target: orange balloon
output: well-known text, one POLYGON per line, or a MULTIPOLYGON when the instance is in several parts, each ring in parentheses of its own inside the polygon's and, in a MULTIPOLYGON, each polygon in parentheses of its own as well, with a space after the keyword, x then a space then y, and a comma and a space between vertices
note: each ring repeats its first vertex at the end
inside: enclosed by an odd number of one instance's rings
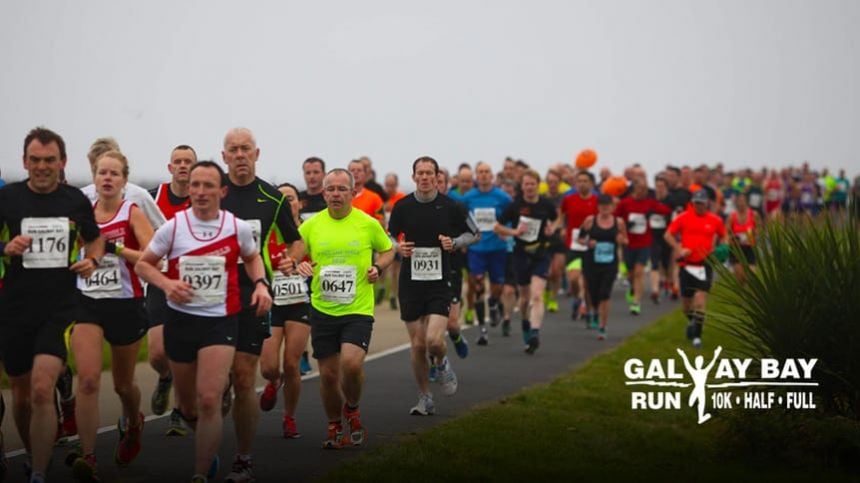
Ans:
POLYGON ((602 185, 601 191, 605 194, 613 196, 618 197, 622 196, 627 190, 627 183, 626 179, 622 176, 614 176, 607 179, 602 185))
POLYGON ((597 161, 597 154, 594 150, 590 149, 583 149, 577 156, 575 162, 575 166, 580 169, 587 169, 593 166, 597 161))

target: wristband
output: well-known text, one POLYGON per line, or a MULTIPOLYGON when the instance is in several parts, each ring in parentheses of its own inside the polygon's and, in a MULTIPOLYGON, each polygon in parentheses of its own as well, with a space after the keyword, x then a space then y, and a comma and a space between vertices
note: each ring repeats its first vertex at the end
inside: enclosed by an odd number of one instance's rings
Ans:
POLYGON ((381 276, 383 272, 383 269, 378 265, 374 263, 373 265, 372 263, 372 267, 375 267, 379 276, 381 276))
POLYGON ((108 241, 106 242, 105 243, 105 252, 107 253, 116 254, 117 250, 117 246, 114 242, 108 241))

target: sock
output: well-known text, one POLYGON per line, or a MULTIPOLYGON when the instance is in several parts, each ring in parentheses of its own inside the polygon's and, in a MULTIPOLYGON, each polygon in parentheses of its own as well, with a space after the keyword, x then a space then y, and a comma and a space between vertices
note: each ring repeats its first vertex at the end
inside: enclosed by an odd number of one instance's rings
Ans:
POLYGON ((540 336, 539 335, 539 330, 541 329, 536 328, 532 328, 530 332, 531 336, 536 337, 540 336))
POLYGON ((529 320, 525 319, 524 318, 521 322, 521 327, 523 332, 527 332, 531 330, 531 325, 529 320))
POLYGON ((459 331, 455 332, 449 331, 449 337, 454 344, 455 342, 455 344, 460 342, 462 338, 461 334, 459 331))
POLYGON ((485 308, 483 300, 480 300, 476 302, 475 308, 476 318, 479 325, 484 325, 485 321, 485 308))
POLYGON ((492 312, 493 311, 497 310, 500 306, 499 300, 497 298, 491 297, 490 297, 488 301, 489 308, 492 312))
POLYGON ((359 406, 357 405, 353 406, 348 403, 345 404, 346 408, 349 412, 353 412, 358 410, 359 408, 359 406))

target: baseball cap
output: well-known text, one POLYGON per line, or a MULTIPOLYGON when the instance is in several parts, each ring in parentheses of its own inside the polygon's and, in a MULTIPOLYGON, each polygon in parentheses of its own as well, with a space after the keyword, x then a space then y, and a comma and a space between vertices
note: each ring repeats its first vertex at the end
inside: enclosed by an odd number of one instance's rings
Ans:
POLYGON ((710 200, 708 200, 707 192, 703 189, 701 189, 693 193, 691 201, 694 203, 706 203, 710 200))

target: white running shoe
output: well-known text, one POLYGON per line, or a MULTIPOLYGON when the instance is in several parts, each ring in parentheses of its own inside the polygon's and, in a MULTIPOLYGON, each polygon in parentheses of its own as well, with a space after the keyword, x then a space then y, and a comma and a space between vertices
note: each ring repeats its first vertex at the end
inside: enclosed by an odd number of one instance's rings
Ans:
POLYGON ((439 379, 441 383, 443 395, 452 396, 457 392, 458 386, 458 380, 456 375, 451 366, 447 357, 445 357, 442 365, 439 369, 439 379))
POLYGON ((410 415, 417 415, 424 416, 431 415, 435 413, 435 406, 433 400, 432 394, 419 394, 418 404, 410 410, 410 415))

